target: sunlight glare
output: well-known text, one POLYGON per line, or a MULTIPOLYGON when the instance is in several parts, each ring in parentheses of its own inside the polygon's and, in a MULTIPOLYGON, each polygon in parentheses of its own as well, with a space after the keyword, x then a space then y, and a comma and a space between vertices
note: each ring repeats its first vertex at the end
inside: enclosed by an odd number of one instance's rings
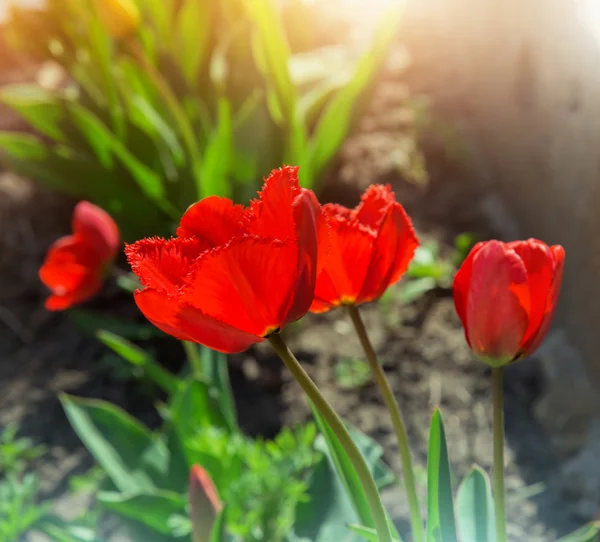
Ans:
POLYGON ((592 33, 593 37, 597 40, 600 46, 600 0, 578 0, 576 8, 578 18, 588 30, 592 33))

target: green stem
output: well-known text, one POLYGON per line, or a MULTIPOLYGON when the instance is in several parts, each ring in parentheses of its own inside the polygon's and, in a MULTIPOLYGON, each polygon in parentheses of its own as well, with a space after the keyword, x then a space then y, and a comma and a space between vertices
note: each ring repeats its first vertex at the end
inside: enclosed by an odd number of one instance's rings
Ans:
POLYGON ((504 480, 504 426, 503 403, 503 367, 492 368, 492 391, 493 413, 493 447, 494 445, 493 462, 494 499, 495 505, 496 542, 506 542, 507 538, 506 525, 505 493, 504 480))
POLYGON ((196 344, 192 342, 186 341, 182 341, 187 358, 190 365, 192 374, 194 377, 199 379, 203 377, 204 373, 201 355, 196 344))
POLYGON ((421 516, 411 455, 405 424, 398 403, 395 398, 389 382, 376 356, 357 306, 350 304, 347 308, 369 363, 372 372, 391 417, 398 444, 405 484, 405 489, 408 501, 414 542, 424 542, 425 538, 424 526, 421 516))
POLYGON ((371 512, 375 529, 377 533, 379 542, 392 542, 392 539, 385 511, 376 485, 368 467, 360 451, 354 442, 343 422, 332 408, 282 339, 279 334, 272 334, 269 339, 275 351, 285 364, 311 401, 329 425, 347 454, 362 484, 371 512))

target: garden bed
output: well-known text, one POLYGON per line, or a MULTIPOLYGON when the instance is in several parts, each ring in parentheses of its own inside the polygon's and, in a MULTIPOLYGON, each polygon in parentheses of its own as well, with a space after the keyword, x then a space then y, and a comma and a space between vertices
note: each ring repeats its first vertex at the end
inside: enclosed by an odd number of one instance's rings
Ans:
MULTIPOLYGON (((70 203, 5 174, 0 184, 0 423, 19 421, 23 434, 48 447, 48 452, 38 464, 44 495, 57 499, 57 509, 71 512, 78 506, 68 491, 67 477, 85 471, 92 463, 65 418, 56 395, 63 392, 113 401, 150 425, 158 423, 151 392, 137 381, 118 381, 101 361, 105 348, 74 325, 68 314, 48 314, 42 307, 44 292, 37 279, 37 270, 48 244, 68 230, 70 203)), ((475 462, 489 470, 491 463, 491 410, 488 369, 470 356, 449 290, 437 288, 407 306, 396 299, 362 310, 369 332, 404 411, 420 472, 424 468, 429 419, 434 406, 440 405, 445 418, 451 461, 456 474, 460 476, 475 462)), ((324 184, 323 199, 355 204, 362 189, 374 182, 392 182, 398 197, 414 219, 421 238, 438 241, 443 255, 450 252, 455 234, 472 230, 482 237, 492 236, 478 205, 481 195, 463 180, 461 165, 449 158, 447 147, 437 135, 424 142, 429 182, 424 184, 423 172, 406 173, 415 163, 414 133, 415 121, 402 73, 394 68, 403 52, 399 47, 385 77, 381 80, 355 136, 347 141, 338 164, 324 184)), ((556 479, 558 467, 547 440, 532 417, 532 405, 540 390, 541 378, 535 360, 508 368, 506 381, 507 481, 511 540, 548 541, 577 527, 568 517, 568 504, 561 498, 556 479), (546 485, 545 492, 526 500, 527 487, 541 482, 546 485)), ((400 470, 389 418, 375 386, 369 383, 349 388, 342 386, 335 367, 342 360, 362 359, 360 345, 354 337, 348 317, 340 312, 324 316, 310 316, 287 332, 292 349, 341 414, 384 445, 385 459, 397 474, 400 470)), ((248 433, 273 436, 282 425, 305 421, 310 416, 302 394, 266 343, 232 359, 232 379, 242 425, 248 433)), ((137 308, 111 284, 90 307, 140 319, 137 308)), ((405 528, 406 509, 401 491, 391 490, 385 496, 391 515, 405 528)), ((159 341, 160 358, 177 367, 185 356, 172 341, 159 341)))

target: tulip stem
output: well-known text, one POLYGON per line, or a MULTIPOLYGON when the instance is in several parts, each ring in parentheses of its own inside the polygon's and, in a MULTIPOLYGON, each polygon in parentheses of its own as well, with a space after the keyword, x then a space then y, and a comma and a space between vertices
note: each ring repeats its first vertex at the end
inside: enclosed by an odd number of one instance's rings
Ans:
POLYGON ((347 454, 354 468, 364 490, 371 511, 373 522, 379 542, 392 542, 392 539, 386 513, 384 508, 376 485, 368 466, 361 453, 341 419, 321 393, 304 369, 287 346, 279 334, 270 334, 269 340, 275 351, 282 360, 318 411, 323 417, 334 433, 347 454))
POLYGON ((389 382, 380 364, 377 359, 376 354, 370 341, 357 305, 348 305, 348 311, 369 363, 374 378, 378 386, 391 417, 398 444, 405 484, 405 489, 409 506, 412 532, 414 542, 424 542, 425 535, 416 488, 416 484, 408 438, 404 421, 398 403, 395 398, 389 382))
POLYGON ((204 376, 204 372, 202 360, 197 344, 189 341, 182 341, 187 358, 190 365, 192 374, 195 378, 200 379, 204 376))
POLYGON ((504 476, 504 424, 503 401, 503 367, 492 368, 492 390, 493 412, 493 444, 494 448, 493 459, 493 470, 494 492, 496 535, 496 542, 506 542, 507 538, 506 523, 505 495, 504 476))

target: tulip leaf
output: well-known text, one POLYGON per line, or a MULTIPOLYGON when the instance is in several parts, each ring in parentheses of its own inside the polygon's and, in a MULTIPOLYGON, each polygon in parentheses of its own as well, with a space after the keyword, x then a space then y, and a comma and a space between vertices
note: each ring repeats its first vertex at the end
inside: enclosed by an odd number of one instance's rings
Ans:
POLYGON ((494 531, 494 507, 490 481, 485 471, 475 465, 467 475, 459 487, 456 500, 457 520, 461 542, 493 542, 495 538, 494 531))
MULTIPOLYGON (((123 338, 131 340, 148 340, 157 337, 163 337, 164 333, 153 326, 149 323, 145 324, 134 322, 128 319, 105 316, 89 310, 79 309, 71 309, 68 314, 78 328, 87 333, 94 334, 100 330, 108 331, 123 338)), ((137 285, 136 289, 139 289, 139 282, 133 281, 137 285)))
MULTIPOLYGON (((309 490, 310 501, 298 504, 296 526, 296 535, 308 538, 315 542, 327 542, 331 540, 353 541, 357 538, 348 531, 347 524, 359 522, 372 524, 370 509, 361 483, 348 456, 333 432, 317 410, 313 406, 313 414, 321 434, 315 442, 315 448, 325 454, 325 459, 318 464, 311 478, 311 486, 309 490), (361 515, 365 517, 366 521, 362 519, 361 515)), ((393 476, 381 461, 383 450, 374 440, 355 429, 349 428, 352 437, 368 465, 377 485, 380 489, 394 480, 393 476)), ((395 527, 391 525, 393 535, 398 536, 395 527)))
POLYGON ((427 542, 457 542, 456 530, 453 506, 453 500, 450 469, 444 426, 440 411, 436 408, 432 418, 430 431, 428 457, 427 512, 427 529, 426 538, 427 542))
POLYGON ((112 492, 100 492, 97 497, 99 502, 106 508, 124 517, 140 522, 160 534, 178 536, 185 534, 181 532, 181 528, 187 519, 186 514, 187 500, 178 493, 160 490, 145 493, 127 494, 112 492))
POLYGON ((181 68, 190 85, 197 85, 199 73, 208 55, 211 35, 210 27, 214 20, 214 12, 217 4, 195 0, 183 0, 176 14, 174 38, 177 48, 176 53, 181 63, 181 68))
POLYGON ((140 492, 154 489, 156 479, 162 475, 167 466, 168 454, 165 445, 154 439, 150 431, 141 423, 113 404, 103 401, 77 398, 63 394, 60 399, 70 423, 88 450, 105 471, 116 488, 123 492, 140 492))
POLYGON ((291 53, 288 41, 274 1, 270 0, 243 0, 244 7, 255 27, 256 32, 254 37, 253 48, 256 62, 270 88, 269 98, 272 113, 278 110, 285 121, 292 125, 296 107, 296 90, 290 75, 289 64, 291 53))
POLYGON ((64 109, 61 103, 61 96, 44 89, 38 85, 20 84, 3 86, 0 92, 0 101, 15 111, 37 131, 57 141, 64 141, 64 134, 61 127, 61 122, 64 116, 64 109))
POLYGON ((116 334, 106 330, 99 330, 96 334, 99 340, 124 359, 133 365, 139 368, 143 371, 145 377, 153 382, 169 394, 174 394, 179 387, 182 381, 161 366, 148 352, 116 334))
POLYGON ((101 163, 105 164, 110 152, 115 154, 137 183, 142 191, 149 197, 155 200, 161 200, 165 194, 163 183, 159 176, 130 152, 117 136, 112 133, 94 113, 78 103, 71 103, 69 109, 71 115, 74 122, 95 152, 101 163))
POLYGON ((324 439, 329 458, 333 464, 344 489, 351 501, 355 511, 362 523, 370 527, 374 526, 367 498, 361 482, 345 450, 332 430, 326 421, 311 403, 313 414, 319 430, 324 439))
MULTIPOLYGON (((374 529, 368 528, 361 525, 355 524, 349 524, 348 528, 361 536, 361 537, 369 542, 378 542, 378 538, 377 533, 374 529)), ((394 538, 392 542, 401 542, 401 538, 394 538)))
POLYGON ((172 432, 171 439, 177 441, 181 453, 185 456, 188 470, 198 460, 194 450, 190 448, 193 444, 197 435, 203 430, 216 429, 228 429, 228 424, 212 392, 211 387, 208 383, 191 379, 187 379, 172 398, 169 411, 172 432))
POLYGON ((231 104, 224 98, 220 98, 218 102, 217 115, 217 124, 210 136, 207 144, 199 178, 198 194, 200 198, 212 195, 225 196, 231 197, 231 184, 228 179, 232 166, 233 146, 233 134, 231 104))
POLYGON ((575 531, 564 537, 560 538, 557 542, 593 542, 596 538, 600 531, 600 522, 596 521, 588 524, 575 531))
MULTIPOLYGON (((218 514, 212 529, 210 536, 209 542, 228 542, 228 539, 226 531, 226 518, 227 506, 225 505, 218 514)), ((195 540, 192 542, 196 542, 195 540)))
POLYGON ((239 432, 239 427, 237 421, 237 414, 229 377, 229 368, 227 355, 210 349, 206 347, 203 347, 200 355, 203 369, 203 374, 209 382, 215 393, 217 398, 219 409, 227 423, 230 432, 239 432))

